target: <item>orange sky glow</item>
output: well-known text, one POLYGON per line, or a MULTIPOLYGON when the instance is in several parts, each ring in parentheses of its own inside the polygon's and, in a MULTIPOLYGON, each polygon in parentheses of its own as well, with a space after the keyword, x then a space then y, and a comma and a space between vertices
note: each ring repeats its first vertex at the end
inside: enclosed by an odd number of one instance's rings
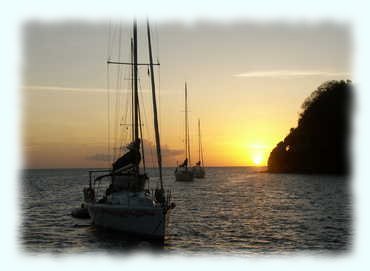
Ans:
MULTIPOLYGON (((161 138, 165 166, 174 166, 183 159, 184 100, 183 87, 187 80, 189 95, 189 114, 192 162, 197 159, 197 119, 201 120, 202 138, 206 166, 266 166, 270 151, 286 136, 290 128, 296 126, 302 101, 323 82, 334 79, 350 79, 350 31, 346 25, 323 24, 311 25, 239 23, 232 24, 199 23, 192 26, 185 26, 177 23, 153 24, 153 52, 162 64, 156 72, 159 101, 161 138)), ((21 89, 23 96, 23 148, 25 168, 60 168, 109 167, 112 159, 107 158, 108 152, 129 141, 130 129, 121 124, 128 119, 126 102, 129 97, 129 73, 116 67, 110 67, 110 92, 107 91, 107 51, 113 59, 117 57, 117 52, 114 48, 120 32, 122 49, 120 55, 122 60, 129 59, 128 51, 130 32, 130 23, 122 23, 121 30, 114 24, 108 37, 109 27, 107 23, 85 23, 73 22, 47 23, 29 22, 24 29, 23 85, 21 89), (113 78, 120 73, 122 78, 119 83, 113 78), (108 119, 111 126, 108 141, 108 119), (124 90, 117 93, 116 88, 124 90), (110 112, 108 117, 108 98, 110 112)), ((153 162, 149 151, 154 141, 148 75, 145 67, 139 70, 144 119, 143 131, 148 151, 149 167, 153 162)), ((146 39, 141 22, 139 57, 143 62, 147 58, 146 39)))

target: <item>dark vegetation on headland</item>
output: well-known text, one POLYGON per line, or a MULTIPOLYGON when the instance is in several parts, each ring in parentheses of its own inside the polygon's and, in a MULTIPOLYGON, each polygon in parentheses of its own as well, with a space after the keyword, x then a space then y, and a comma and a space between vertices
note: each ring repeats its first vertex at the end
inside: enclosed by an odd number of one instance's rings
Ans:
POLYGON ((268 172, 277 173, 338 174, 348 174, 349 170, 349 151, 350 127, 352 100, 352 85, 351 81, 328 81, 319 86, 302 104, 302 112, 299 118, 297 128, 290 128, 290 133, 274 148, 270 154, 268 161, 268 172))

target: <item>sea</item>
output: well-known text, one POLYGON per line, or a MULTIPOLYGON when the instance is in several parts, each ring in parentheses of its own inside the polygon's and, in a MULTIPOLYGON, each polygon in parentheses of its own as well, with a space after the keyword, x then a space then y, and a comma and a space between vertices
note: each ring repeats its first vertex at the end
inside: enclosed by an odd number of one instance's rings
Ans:
MULTIPOLYGON (((44 169, 24 170, 20 182, 21 203, 20 207, 19 244, 24 253, 49 254, 109 253, 124 255, 139 251, 170 254, 181 254, 264 255, 284 255, 294 253, 305 253, 323 255, 345 253, 351 250, 353 233, 352 228, 353 212, 351 186, 351 181, 349 177, 326 175, 276 174, 266 173, 264 168, 250 167, 208 167, 206 171, 206 178, 187 183, 175 181, 173 168, 164 168, 164 184, 166 189, 170 189, 176 206, 171 212, 164 243, 159 244, 120 233, 95 228, 87 220, 72 218, 71 211, 81 205, 83 198, 82 189, 88 185, 88 169, 44 169)), ((152 177, 149 183, 150 188, 158 187, 158 172, 154 169, 148 169, 148 175, 152 177)))

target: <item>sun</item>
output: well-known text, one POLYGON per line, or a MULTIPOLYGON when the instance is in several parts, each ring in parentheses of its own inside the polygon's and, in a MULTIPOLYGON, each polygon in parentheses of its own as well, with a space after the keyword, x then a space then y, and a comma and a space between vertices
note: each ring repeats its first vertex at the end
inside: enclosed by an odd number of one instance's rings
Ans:
POLYGON ((263 160, 263 158, 262 154, 254 154, 252 158, 254 164, 257 165, 261 165, 261 164, 263 160))

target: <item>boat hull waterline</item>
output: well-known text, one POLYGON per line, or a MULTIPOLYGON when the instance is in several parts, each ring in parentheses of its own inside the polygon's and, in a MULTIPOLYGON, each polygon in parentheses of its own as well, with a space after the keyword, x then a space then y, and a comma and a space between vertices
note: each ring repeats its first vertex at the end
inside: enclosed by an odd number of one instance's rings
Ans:
POLYGON ((186 170, 177 170, 175 173, 175 175, 176 181, 185 182, 190 182, 194 180, 194 175, 192 171, 186 170))
POLYGON ((168 221, 169 211, 164 211, 164 209, 160 207, 147 207, 135 208, 109 204, 92 203, 88 203, 87 206, 91 221, 95 226, 124 232, 154 239, 163 239, 165 235, 166 224, 168 221))
POLYGON ((205 169, 203 167, 197 166, 195 166, 192 168, 193 172, 195 178, 205 178, 205 169))

